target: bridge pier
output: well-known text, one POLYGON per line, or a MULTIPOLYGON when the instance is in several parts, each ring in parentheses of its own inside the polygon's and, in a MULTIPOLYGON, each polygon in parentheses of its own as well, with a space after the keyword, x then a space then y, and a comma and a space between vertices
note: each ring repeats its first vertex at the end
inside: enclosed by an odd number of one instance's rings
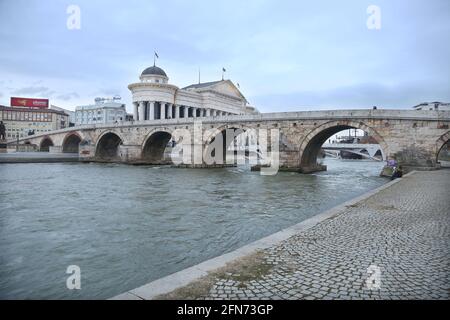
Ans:
POLYGON ((235 164, 177 164, 179 165, 174 165, 175 167, 179 168, 183 168, 202 169, 214 169, 232 167, 237 167, 237 165, 235 164))
POLYGON ((90 144, 80 144, 79 149, 79 157, 80 161, 89 161, 93 159, 95 155, 95 146, 90 144))
POLYGON ((49 146, 49 153, 62 153, 63 151, 63 150, 62 146, 49 146))
MULTIPOLYGON (((318 164, 316 166, 302 167, 287 167, 285 166, 279 167, 278 171, 283 172, 292 172, 308 174, 316 172, 325 171, 327 170, 327 166, 318 164)), ((256 165, 251 167, 251 171, 261 171, 261 168, 266 167, 271 167, 268 165, 256 165)))
POLYGON ((137 162, 140 160, 141 156, 141 146, 139 145, 119 145, 118 150, 118 157, 120 160, 120 162, 129 163, 137 162))
POLYGON ((391 158, 396 160, 398 164, 402 166, 403 170, 406 172, 414 170, 435 170, 440 168, 440 164, 436 162, 437 158, 436 151, 431 147, 435 146, 422 147, 415 145, 409 145, 396 152, 391 155, 391 158))
POLYGON ((300 173, 304 173, 307 174, 316 172, 325 171, 327 170, 327 166, 325 165, 319 164, 315 164, 317 165, 309 166, 300 167, 299 170, 300 173))
POLYGON ((300 153, 298 148, 293 148, 290 150, 286 150, 286 147, 285 150, 281 150, 279 154, 279 171, 295 172, 309 174, 307 173, 312 173, 322 171, 327 171, 327 166, 317 163, 315 157, 313 162, 306 164, 301 164, 301 160, 300 153))

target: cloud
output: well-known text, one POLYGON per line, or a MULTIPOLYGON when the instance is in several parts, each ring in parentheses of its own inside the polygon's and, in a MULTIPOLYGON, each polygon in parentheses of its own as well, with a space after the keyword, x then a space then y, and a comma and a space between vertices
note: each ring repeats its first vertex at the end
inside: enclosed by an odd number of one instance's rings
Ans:
MULTIPOLYGON (((72 99, 76 99, 80 97, 80 94, 76 92, 62 92, 53 90, 46 86, 28 86, 16 89, 13 89, 9 92, 13 95, 40 97, 50 98, 54 98, 60 100, 68 101, 72 99)), ((37 81, 40 83, 43 81, 37 81)))
POLYGON ((78 93, 74 92, 69 92, 71 93, 66 93, 56 96, 56 99, 67 101, 72 99, 75 98, 75 99, 80 97, 80 95, 78 93))
POLYGON ((11 91, 12 94, 17 95, 35 95, 49 97, 51 96, 56 92, 45 86, 26 86, 28 87, 24 87, 11 91))
POLYGON ((99 95, 114 96, 119 94, 122 90, 115 88, 103 88, 92 94, 95 95, 99 95))
POLYGON ((249 97, 252 103, 262 112, 281 111, 312 110, 318 109, 369 108, 376 106, 380 108, 410 108, 422 102, 439 101, 446 101, 450 100, 450 91, 446 88, 435 87, 432 83, 429 87, 420 85, 422 83, 406 83, 394 85, 388 85, 377 83, 363 83, 349 86, 342 86, 326 90, 319 90, 299 91, 283 94, 274 94, 258 95, 249 97))

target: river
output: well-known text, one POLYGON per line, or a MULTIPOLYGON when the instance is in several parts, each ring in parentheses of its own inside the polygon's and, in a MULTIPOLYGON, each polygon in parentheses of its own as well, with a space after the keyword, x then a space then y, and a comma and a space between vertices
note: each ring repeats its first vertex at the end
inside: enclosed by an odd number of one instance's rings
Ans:
POLYGON ((379 162, 351 160, 337 160, 327 159, 328 171, 307 175, 283 172, 273 176, 264 176, 241 167, 220 169, 190 169, 112 164, 59 163, 55 164, 0 164, 0 299, 81 299, 108 298, 151 281, 227 252, 309 218, 325 210, 385 183, 387 179, 378 177, 383 164, 379 162), (66 286, 66 270, 69 265, 78 265, 81 271, 81 290, 68 290, 66 286))

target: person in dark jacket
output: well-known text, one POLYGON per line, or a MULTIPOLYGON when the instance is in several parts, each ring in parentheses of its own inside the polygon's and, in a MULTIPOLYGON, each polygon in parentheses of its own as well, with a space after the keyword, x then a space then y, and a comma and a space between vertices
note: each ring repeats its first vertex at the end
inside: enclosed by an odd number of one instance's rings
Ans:
POLYGON ((397 178, 401 178, 403 174, 402 166, 399 166, 395 168, 393 173, 391 177, 391 180, 393 180, 397 178))
POLYGON ((0 121, 0 140, 5 140, 6 130, 6 128, 3 122, 4 121, 0 121))

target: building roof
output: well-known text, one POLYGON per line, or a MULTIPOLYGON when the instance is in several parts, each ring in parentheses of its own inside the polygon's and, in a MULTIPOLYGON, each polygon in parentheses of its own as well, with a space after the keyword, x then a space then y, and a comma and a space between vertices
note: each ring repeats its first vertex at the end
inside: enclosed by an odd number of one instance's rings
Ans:
POLYGON ((74 113, 74 111, 70 110, 60 107, 54 105, 50 105, 50 110, 54 110, 63 112, 69 115, 72 113, 74 113))
POLYGON ((156 66, 153 66, 146 68, 142 73, 141 75, 158 75, 162 76, 167 77, 167 76, 164 70, 156 66))
POLYGON ((112 108, 117 109, 126 108, 126 105, 122 103, 110 101, 108 102, 103 102, 87 105, 76 106, 75 109, 75 111, 87 110, 106 109, 106 108, 110 109, 112 108))
POLYGON ((228 86, 228 87, 231 91, 225 92, 225 94, 229 94, 232 92, 232 95, 238 97, 246 102, 247 102, 246 98, 244 96, 231 80, 220 80, 218 81, 208 82, 196 84, 193 84, 186 87, 182 88, 184 90, 188 90, 192 89, 194 90, 199 89, 210 88, 215 91, 222 92, 223 88, 228 86))
POLYGON ((53 109, 45 108, 35 108, 21 107, 17 107, 0 105, 0 110, 11 111, 31 112, 46 112, 59 114, 68 116, 68 114, 66 112, 53 109))
POLYGON ((196 89, 203 88, 207 87, 212 86, 221 82, 225 82, 225 80, 218 80, 220 81, 207 82, 203 83, 193 84, 183 88, 181 89, 196 89))
POLYGON ((450 103, 446 103, 437 101, 433 102, 424 102, 419 104, 415 106, 412 107, 414 108, 418 108, 426 106, 435 105, 437 104, 439 106, 446 106, 450 105, 450 103))

